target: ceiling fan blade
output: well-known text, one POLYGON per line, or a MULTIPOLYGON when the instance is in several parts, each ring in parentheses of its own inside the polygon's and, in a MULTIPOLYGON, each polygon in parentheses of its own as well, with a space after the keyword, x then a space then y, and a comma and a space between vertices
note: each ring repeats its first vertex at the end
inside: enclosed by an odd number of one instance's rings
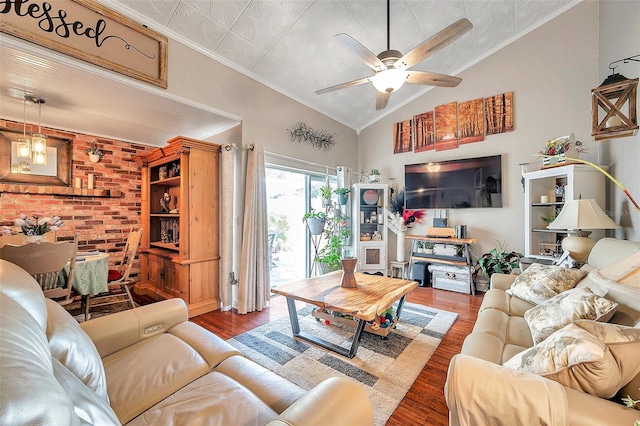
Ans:
POLYGON ((322 94, 333 91, 362 84, 373 81, 371 76, 364 78, 343 83, 315 91, 315 94, 322 94))
POLYGON ((435 53, 460 37, 470 30, 473 26, 469 20, 462 18, 434 35, 423 42, 403 56, 396 62, 395 67, 402 69, 407 69, 420 62, 429 56, 435 53))
POLYGON ((365 64, 375 71, 379 71, 387 69, 387 67, 380 59, 364 46, 346 33, 341 33, 334 36, 337 40, 351 52, 361 58, 365 64))
POLYGON ((386 107, 390 97, 391 92, 386 92, 384 93, 377 91, 376 102, 376 110, 381 110, 385 108, 386 107))
POLYGON ((405 82, 415 84, 421 84, 442 87, 456 87, 462 80, 461 78, 443 74, 429 72, 419 71, 407 71, 408 75, 405 82))

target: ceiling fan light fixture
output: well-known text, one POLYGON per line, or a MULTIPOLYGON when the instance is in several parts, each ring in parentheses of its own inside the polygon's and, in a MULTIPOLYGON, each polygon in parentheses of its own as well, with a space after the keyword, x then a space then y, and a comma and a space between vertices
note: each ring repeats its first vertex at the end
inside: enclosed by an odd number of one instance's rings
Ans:
POLYGON ((372 78, 372 82, 374 86, 379 92, 384 93, 391 93, 399 89, 404 83, 407 77, 407 72, 394 68, 390 68, 379 72, 372 78))

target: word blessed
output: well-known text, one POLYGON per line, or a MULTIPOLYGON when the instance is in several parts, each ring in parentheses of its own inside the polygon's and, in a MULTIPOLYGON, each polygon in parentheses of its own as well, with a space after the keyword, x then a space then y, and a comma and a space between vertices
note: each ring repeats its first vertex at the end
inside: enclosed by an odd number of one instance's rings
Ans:
POLYGON ((7 14, 13 11, 17 17, 29 17, 38 20, 38 27, 43 31, 49 33, 54 33, 62 38, 67 39, 74 35, 87 38, 94 41, 96 46, 100 48, 107 40, 112 38, 120 40, 124 43, 124 48, 128 50, 132 48, 151 59, 154 59, 155 55, 148 55, 131 45, 124 39, 115 35, 104 35, 108 23, 103 19, 99 19, 94 23, 89 26, 80 21, 69 18, 66 10, 62 9, 54 11, 52 5, 48 2, 44 2, 40 4, 32 2, 29 0, 0 0, 0 14, 7 14))

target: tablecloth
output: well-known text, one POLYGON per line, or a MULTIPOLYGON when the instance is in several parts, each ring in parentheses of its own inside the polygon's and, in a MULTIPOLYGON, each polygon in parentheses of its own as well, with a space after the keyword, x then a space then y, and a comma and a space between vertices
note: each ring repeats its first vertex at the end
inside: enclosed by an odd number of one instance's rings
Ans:
MULTIPOLYGON (((95 255, 79 255, 76 261, 73 279, 73 287, 79 294, 86 295, 94 295, 108 291, 107 281, 109 261, 109 255, 105 253, 100 253, 95 255)), ((69 268, 68 264, 64 269, 64 273, 68 274, 69 268)))

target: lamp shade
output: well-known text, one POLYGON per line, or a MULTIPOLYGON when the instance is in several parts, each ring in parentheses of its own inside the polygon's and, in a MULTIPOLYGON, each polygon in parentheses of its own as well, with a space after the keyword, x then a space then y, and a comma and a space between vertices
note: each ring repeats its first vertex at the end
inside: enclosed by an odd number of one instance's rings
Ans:
POLYGON ((555 220, 546 227, 549 229, 581 230, 611 229, 621 227, 611 219, 606 214, 598 205, 594 199, 579 199, 566 202, 555 220))
POLYGON ((589 254, 596 242, 592 239, 588 238, 592 230, 601 229, 611 229, 619 227, 598 205, 594 199, 579 199, 566 202, 555 220, 546 227, 550 229, 554 229, 567 230, 568 236, 562 240, 562 247, 564 251, 568 251, 571 257, 578 262, 583 263, 587 261, 589 254))
POLYGON ((379 92, 384 93, 390 93, 394 91, 399 89, 404 83, 407 77, 407 73, 402 70, 393 68, 389 68, 389 69, 378 72, 373 78, 372 82, 374 86, 379 92))

